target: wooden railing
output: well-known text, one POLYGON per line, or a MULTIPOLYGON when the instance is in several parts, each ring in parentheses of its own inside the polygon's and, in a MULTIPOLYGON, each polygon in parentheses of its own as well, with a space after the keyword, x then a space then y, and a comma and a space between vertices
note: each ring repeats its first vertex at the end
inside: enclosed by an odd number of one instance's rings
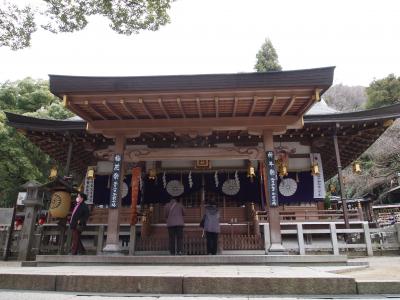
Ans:
MULTIPOLYGON (((344 227, 343 221, 333 222, 312 222, 281 222, 281 232, 284 249, 292 254, 328 253, 337 254, 355 251, 360 254, 364 252, 368 255, 373 255, 374 252, 380 252, 390 250, 398 251, 400 247, 400 223, 382 228, 370 228, 368 222, 350 221, 350 230, 344 227)), ((229 231, 220 235, 220 245, 221 253, 256 253, 267 253, 271 244, 269 226, 268 222, 260 224, 261 235, 237 234, 230 235, 229 231)), ((34 254, 67 254, 70 247, 70 233, 67 229, 67 237, 63 239, 60 236, 60 228, 54 224, 47 224, 36 229, 32 246, 34 254)), ((131 237, 136 236, 135 232, 129 225, 121 225, 120 230, 120 242, 123 252, 132 254, 139 253, 168 254, 168 238, 152 237, 143 239, 139 237, 135 237, 135 243, 131 243, 131 237)), ((107 233, 105 225, 90 225, 82 234, 85 247, 89 254, 100 254, 104 246, 105 237, 107 233)), ((184 239, 184 253, 190 255, 197 255, 206 254, 206 240, 200 236, 190 236, 186 235, 184 239)), ((16 256, 20 231, 14 231, 11 248, 12 256, 16 256)), ((184 228, 189 232, 198 224, 192 224, 184 228)), ((164 223, 157 226, 165 227, 164 223)), ((140 232, 140 228, 135 231, 140 232)))
MULTIPOLYGON (((317 222, 324 222, 322 221, 330 222, 344 219, 342 210, 304 210, 300 211, 296 210, 285 210, 280 212, 280 218, 282 222, 305 222, 303 221, 310 222, 314 221, 317 222)), ((358 210, 349 210, 348 213, 349 220, 356 220, 361 221, 361 217, 358 210)), ((268 216, 267 212, 257 212, 258 218, 260 222, 268 222, 268 216)))

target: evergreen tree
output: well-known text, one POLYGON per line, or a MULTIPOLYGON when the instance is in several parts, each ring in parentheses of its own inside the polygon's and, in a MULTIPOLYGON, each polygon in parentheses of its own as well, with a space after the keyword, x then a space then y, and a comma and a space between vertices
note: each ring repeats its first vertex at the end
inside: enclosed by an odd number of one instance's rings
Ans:
POLYGON ((33 144, 23 135, 14 128, 6 125, 6 118, 3 110, 14 112, 26 115, 30 115, 42 118, 64 119, 74 115, 62 106, 61 100, 50 93, 47 81, 26 78, 26 79, 19 81, 0 84, 0 189, 0 207, 7 207, 12 206, 15 202, 20 186, 29 180, 36 180, 43 183, 46 182, 50 167, 53 163, 48 155, 44 154, 37 146, 33 144))
POLYGON ((395 78, 397 77, 393 74, 391 74, 386 77, 382 79, 378 80, 374 80, 367 89, 368 100, 365 108, 375 108, 379 107, 393 104, 400 103, 400 77, 395 78))
POLYGON ((256 56, 257 60, 257 61, 254 68, 258 72, 280 71, 282 70, 282 68, 279 63, 278 58, 276 51, 271 42, 267 37, 264 43, 261 47, 256 56))

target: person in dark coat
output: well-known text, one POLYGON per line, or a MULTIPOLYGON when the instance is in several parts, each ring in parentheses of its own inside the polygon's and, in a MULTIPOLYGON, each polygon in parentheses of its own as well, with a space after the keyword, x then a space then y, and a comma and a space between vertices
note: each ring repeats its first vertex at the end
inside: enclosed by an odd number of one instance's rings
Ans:
POLYGON ((180 203, 178 199, 172 198, 170 202, 165 205, 164 210, 168 231, 169 237, 169 248, 170 254, 175 255, 183 255, 183 238, 184 216, 184 206, 180 203))
POLYGON ((218 236, 220 232, 220 215, 215 201, 211 200, 205 207, 204 223, 204 230, 206 234, 207 246, 207 254, 216 255, 218 248, 218 236))
POLYGON ((72 232, 72 236, 71 253, 73 255, 77 255, 78 253, 83 254, 86 252, 81 241, 81 233, 85 227, 89 216, 89 209, 85 202, 87 199, 87 195, 83 193, 79 192, 76 199, 76 204, 72 213, 70 221, 70 228, 72 232))

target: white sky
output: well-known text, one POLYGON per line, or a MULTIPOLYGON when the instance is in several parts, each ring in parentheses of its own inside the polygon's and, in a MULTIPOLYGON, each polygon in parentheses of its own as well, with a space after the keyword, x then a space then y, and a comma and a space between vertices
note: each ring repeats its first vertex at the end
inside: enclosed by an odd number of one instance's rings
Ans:
POLYGON ((285 70, 332 66, 336 66, 334 83, 342 83, 346 85, 367 85, 375 78, 379 79, 393 73, 400 77, 400 1, 395 0, 243 0, 179 0, 173 3, 170 11, 171 23, 156 32, 143 32, 138 35, 126 36, 116 34, 109 27, 106 19, 92 18, 87 28, 83 31, 70 34, 53 34, 41 31, 34 34, 31 48, 17 51, 12 51, 5 47, 0 48, 0 82, 28 77, 48 79, 47 74, 99 76, 122 76, 252 72, 256 60, 255 56, 265 38, 269 37, 278 53, 280 63, 285 70))

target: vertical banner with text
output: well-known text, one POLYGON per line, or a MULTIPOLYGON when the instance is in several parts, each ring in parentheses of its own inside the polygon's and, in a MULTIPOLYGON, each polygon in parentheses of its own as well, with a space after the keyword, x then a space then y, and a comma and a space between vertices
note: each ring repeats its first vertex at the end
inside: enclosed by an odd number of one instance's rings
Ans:
POLYGON ((266 166, 267 180, 269 199, 270 203, 270 207, 276 207, 279 205, 278 198, 278 194, 277 183, 278 185, 277 174, 275 165, 274 152, 272 151, 266 151, 266 166))
POLYGON ((113 167, 111 177, 110 198, 110 203, 109 207, 112 208, 118 208, 119 204, 119 198, 120 190, 119 192, 120 186, 121 171, 122 165, 122 155, 120 154, 115 154, 114 159, 113 167))
POLYGON ((313 182, 314 198, 321 199, 325 198, 325 186, 324 179, 322 162, 320 153, 310 153, 311 165, 317 164, 318 165, 319 173, 314 175, 313 178, 313 182))

